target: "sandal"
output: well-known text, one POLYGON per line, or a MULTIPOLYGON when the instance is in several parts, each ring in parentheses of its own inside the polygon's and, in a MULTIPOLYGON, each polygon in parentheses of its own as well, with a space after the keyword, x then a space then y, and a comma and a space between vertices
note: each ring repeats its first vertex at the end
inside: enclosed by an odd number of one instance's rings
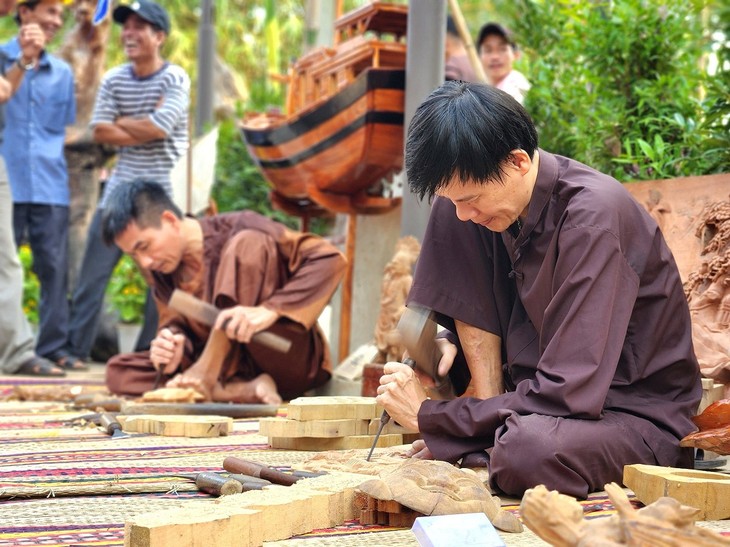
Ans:
POLYGON ((66 370, 81 371, 85 371, 89 370, 88 365, 80 358, 76 357, 72 355, 64 355, 54 359, 55 363, 61 368, 66 370))
POLYGON ((62 377, 66 376, 66 372, 59 366, 51 361, 39 356, 35 356, 22 364, 13 374, 20 375, 47 377, 62 377))

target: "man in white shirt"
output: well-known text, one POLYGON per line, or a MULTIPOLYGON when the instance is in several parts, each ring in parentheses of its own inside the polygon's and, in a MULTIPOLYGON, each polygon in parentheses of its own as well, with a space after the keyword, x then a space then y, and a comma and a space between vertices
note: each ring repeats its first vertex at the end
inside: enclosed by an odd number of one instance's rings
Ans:
POLYGON ((490 22, 482 26, 478 35, 477 46, 482 64, 489 84, 508 93, 522 105, 525 96, 531 85, 524 75, 518 71, 513 69, 513 64, 520 56, 520 52, 511 32, 503 26, 497 23, 490 22))

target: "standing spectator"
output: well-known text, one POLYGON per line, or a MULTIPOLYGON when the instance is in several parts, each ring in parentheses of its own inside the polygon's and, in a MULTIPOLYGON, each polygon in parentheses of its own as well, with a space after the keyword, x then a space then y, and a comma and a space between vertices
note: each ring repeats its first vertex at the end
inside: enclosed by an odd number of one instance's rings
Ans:
MULTIPOLYGON (((12 199, 4 160, 0 154, 0 310, 0 371, 7 374, 21 374, 41 376, 64 376, 65 372, 50 361, 35 354, 33 333, 22 309, 23 283, 23 271, 19 261, 13 235, 12 216, 12 199)), ((15 63, 5 70, 7 57, 0 48, 0 122, 0 146, 2 142, 4 123, 4 105, 11 97, 25 77, 24 67, 35 64, 45 44, 45 36, 39 25, 29 24, 18 33, 18 40, 21 50, 20 63, 15 63)), ((16 4, 15 0, 0 0, 0 16, 7 16, 16 4)))
POLYGON ((446 57, 445 66, 445 80, 457 80, 475 82, 479 81, 470 62, 465 45, 458 31, 452 16, 447 16, 447 30, 445 40, 445 53, 446 57))
MULTIPOLYGON (((122 253, 116 246, 106 246, 102 239, 100 222, 109 192, 117 186, 141 177, 157 182, 172 196, 170 172, 188 147, 188 116, 190 81, 182 67, 166 62, 160 51, 170 31, 170 19, 164 8, 148 0, 138 0, 131 4, 119 6, 113 11, 113 20, 122 26, 121 42, 129 62, 112 69, 103 77, 91 122, 95 142, 119 146, 118 160, 91 222, 78 282, 73 296, 67 349, 74 363, 89 358, 107 283, 122 253)), ((156 314, 148 293, 148 300, 145 331, 156 332, 156 314), (153 313, 155 318, 151 321, 149 313, 153 313)))
POLYGON ((63 5, 61 0, 25 0, 18 3, 16 18, 19 25, 19 35, 0 46, 6 58, 4 65, 5 71, 21 69, 25 74, 15 93, 6 106, 7 125, 1 151, 6 163, 13 200, 13 218, 15 241, 18 246, 27 238, 33 253, 33 270, 39 278, 41 291, 39 310, 40 323, 36 353, 58 363, 62 362, 68 327, 67 268, 69 212, 69 194, 67 169, 64 153, 65 128, 75 122, 75 103, 73 74, 67 63, 41 49, 32 55, 21 44, 21 38, 32 28, 40 28, 47 44, 62 25, 63 5))
POLYGON ((487 83, 508 93, 522 105, 525 96, 531 85, 523 74, 513 68, 513 64, 520 56, 520 52, 511 32, 503 26, 493 22, 483 25, 478 35, 477 46, 485 73, 487 77, 487 83))

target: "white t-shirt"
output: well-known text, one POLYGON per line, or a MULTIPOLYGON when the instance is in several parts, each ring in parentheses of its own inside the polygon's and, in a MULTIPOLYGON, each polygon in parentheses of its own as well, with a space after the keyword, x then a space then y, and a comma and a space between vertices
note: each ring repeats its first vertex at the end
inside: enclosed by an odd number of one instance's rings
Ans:
POLYGON ((523 104, 525 95, 532 85, 520 71, 512 70, 507 76, 495 85, 495 87, 508 93, 521 104, 523 104))

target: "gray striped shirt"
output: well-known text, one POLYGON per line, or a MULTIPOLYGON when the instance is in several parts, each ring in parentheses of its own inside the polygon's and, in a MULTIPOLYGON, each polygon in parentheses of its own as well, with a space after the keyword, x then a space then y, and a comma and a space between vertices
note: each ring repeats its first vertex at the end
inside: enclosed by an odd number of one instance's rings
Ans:
POLYGON ((114 123, 118 117, 149 117, 152 122, 167 133, 168 137, 138 145, 120 147, 116 166, 106 186, 100 205, 103 209, 110 191, 120 183, 138 178, 155 181, 163 185, 172 197, 173 192, 169 174, 180 157, 185 154, 188 146, 188 111, 190 99, 190 78, 180 66, 167 63, 157 72, 147 77, 139 78, 134 75, 131 64, 127 63, 109 70, 103 78, 97 96, 91 126, 102 123, 114 123))

